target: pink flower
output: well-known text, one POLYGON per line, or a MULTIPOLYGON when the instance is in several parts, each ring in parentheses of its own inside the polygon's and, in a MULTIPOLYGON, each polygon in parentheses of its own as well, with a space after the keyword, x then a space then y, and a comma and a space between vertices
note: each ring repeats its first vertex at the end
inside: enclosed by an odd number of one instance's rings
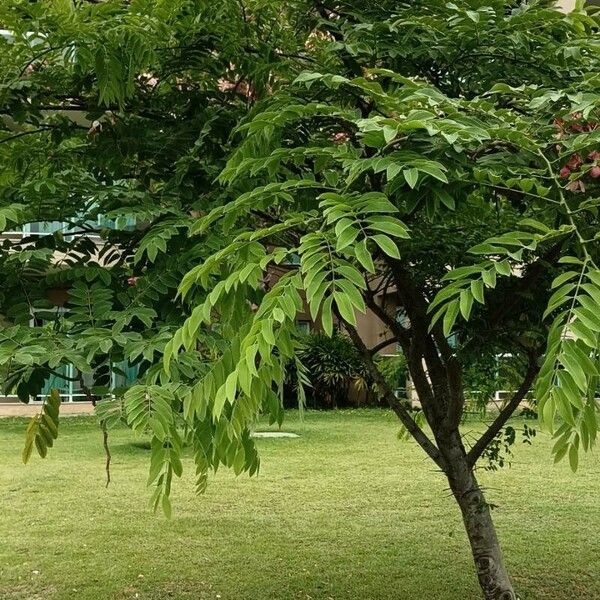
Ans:
POLYGON ((335 143, 341 144, 346 142, 350 139, 350 135, 347 133, 343 132, 340 132, 333 134, 330 139, 335 143))
POLYGON ((583 162, 580 155, 576 153, 570 157, 570 158, 567 164, 567 167, 572 170, 575 170, 579 168, 583 162))
POLYGON ((599 178, 600 176, 600 166, 595 165, 590 171, 590 174, 592 178, 599 178))
POLYGON ((574 180, 576 181, 571 181, 566 187, 567 190, 574 192, 581 191, 581 192, 585 192, 585 184, 580 180, 574 180))
POLYGON ((568 166, 564 166, 560 171, 560 176, 564 178, 569 177, 571 171, 568 166))
POLYGON ((595 150, 588 154, 588 160, 593 161, 600 159, 600 152, 596 150, 595 150))
POLYGON ((127 281, 130 286, 134 286, 137 284, 138 278, 139 277, 133 276, 132 276, 128 278, 127 281))

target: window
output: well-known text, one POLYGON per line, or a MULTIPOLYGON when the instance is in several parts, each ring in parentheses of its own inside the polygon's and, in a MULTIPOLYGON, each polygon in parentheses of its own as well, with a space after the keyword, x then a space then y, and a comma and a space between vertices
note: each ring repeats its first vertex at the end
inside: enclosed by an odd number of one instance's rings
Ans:
MULTIPOLYGON (((63 402, 76 402, 87 401, 87 396, 81 385, 76 368, 71 364, 62 364, 57 366, 45 381, 39 395, 34 398, 33 402, 41 402, 46 398, 52 389, 56 389, 60 394, 63 402)), ((137 380, 139 370, 137 365, 132 367, 126 360, 112 364, 111 372, 110 389, 113 390, 131 385, 137 380)), ((31 327, 41 327, 49 323, 50 317, 47 311, 40 310, 33 313, 30 323, 31 327)), ((86 373, 82 376, 84 387, 91 388, 94 384, 91 375, 86 373)), ((58 314, 65 313, 64 309, 58 309, 58 314)))
POLYGON ((409 320, 406 312, 404 308, 397 308, 396 313, 396 322, 399 324, 403 327, 408 327, 409 325, 409 320))
POLYGON ((447 339, 449 345, 452 349, 456 349, 458 346, 458 337, 457 333, 452 333, 447 339))
MULTIPOLYGON (((409 319, 406 312, 404 308, 397 308, 396 313, 396 322, 402 327, 407 328, 410 324, 409 319)), ((396 353, 402 353, 402 348, 400 342, 396 342, 396 353)))
POLYGON ((139 369, 137 365, 131 366, 126 360, 113 364, 113 370, 111 370, 111 389, 113 390, 118 388, 130 386, 137 380, 139 369))
MULTIPOLYGON (((46 398, 52 389, 56 389, 60 394, 63 402, 76 402, 87 401, 87 396, 85 392, 82 388, 77 376, 77 371, 73 365, 68 364, 66 365, 60 365, 54 369, 54 373, 49 376, 46 380, 39 395, 33 401, 40 402, 46 398)), ((127 387, 135 383, 138 375, 138 367, 129 365, 126 361, 122 361, 113 365, 113 371, 111 368, 111 378, 110 389, 115 390, 119 388, 127 387)), ((90 374, 85 373, 83 376, 84 385, 88 388, 93 387, 94 383, 90 374)))
POLYGON ((111 219, 102 214, 98 214, 95 224, 91 223, 92 226, 96 226, 101 228, 119 230, 130 230, 135 228, 135 218, 131 216, 119 216, 115 219, 111 219))
MULTIPOLYGON (((85 393, 82 389, 79 381, 77 381, 77 372, 72 364, 58 366, 45 382, 40 394, 35 400, 40 401, 44 400, 48 395, 52 389, 57 389, 61 396, 63 402, 69 402, 86 401, 87 397, 85 393)), ((88 374, 84 374, 83 379, 86 386, 93 385, 88 374)))
POLYGON ((304 334, 308 335, 311 331, 311 321, 309 320, 297 320, 296 324, 299 331, 304 334))
POLYGON ((22 230, 25 235, 48 235, 60 231, 64 231, 68 228, 66 224, 58 221, 51 221, 47 222, 37 222, 27 223, 22 226, 22 230))
POLYGON ((293 253, 288 255, 287 256, 281 263, 282 265, 291 266, 299 266, 300 264, 300 257, 297 253, 293 253))
MULTIPOLYGON (((71 223, 59 221, 39 221, 37 222, 26 223, 21 226, 16 226, 11 230, 3 232, 5 234, 22 234, 28 236, 41 236, 50 235, 57 232, 62 232, 66 239, 74 231, 81 231, 81 227, 76 226, 71 223)), ((125 231, 134 229, 136 222, 135 217, 131 216, 119 216, 114 219, 109 218, 105 215, 100 213, 93 219, 89 219, 85 221, 85 225, 92 229, 106 229, 121 230, 125 231)), ((87 211, 93 211, 95 207, 93 204, 87 211)), ((96 232, 90 232, 91 236, 97 235, 96 232)), ((74 222, 79 217, 74 217, 74 222)))

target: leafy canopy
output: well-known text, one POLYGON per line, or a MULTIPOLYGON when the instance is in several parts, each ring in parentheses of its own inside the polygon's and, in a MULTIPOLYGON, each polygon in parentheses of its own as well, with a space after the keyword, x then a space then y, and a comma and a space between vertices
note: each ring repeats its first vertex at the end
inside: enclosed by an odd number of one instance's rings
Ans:
MULTIPOLYGON (((138 2, 128 4, 0 3, 0 19, 12 35, 0 52, 1 155, 0 224, 13 229, 43 221, 63 224, 48 236, 7 236, 0 258, 2 277, 0 359, 7 393, 16 390, 23 399, 40 392, 46 377, 62 365, 75 364, 77 380, 91 396, 105 396, 122 361, 138 367, 138 381, 97 406, 105 427, 123 417, 134 430, 152 432, 150 484, 156 487, 152 502, 169 513, 172 476, 180 475, 183 443, 192 445, 199 491, 205 488, 208 471, 222 464, 253 474, 260 464, 249 432, 262 412, 281 422, 280 389, 301 340, 294 319, 305 304, 327 333, 346 327, 369 367, 370 353, 356 333, 357 314, 369 308, 389 327, 404 350, 428 423, 434 432, 458 426, 464 405, 461 377, 465 361, 476 352, 511 354, 525 393, 537 376, 536 398, 542 422, 557 433, 556 458, 568 454, 575 469, 579 448, 588 449, 596 438, 600 285, 598 265, 598 77, 597 18, 580 11, 564 16, 544 1, 512 7, 503 2, 320 3, 138 2), (29 326, 34 311, 42 311, 45 327, 29 326), (56 289, 62 289, 63 310, 56 310, 56 289), (399 307, 407 315, 404 324, 395 319, 399 307)), ((440 465, 444 459, 407 412, 396 406, 374 363, 369 371, 408 429, 440 465)), ((472 464, 502 427, 502 419, 469 451, 472 464)))

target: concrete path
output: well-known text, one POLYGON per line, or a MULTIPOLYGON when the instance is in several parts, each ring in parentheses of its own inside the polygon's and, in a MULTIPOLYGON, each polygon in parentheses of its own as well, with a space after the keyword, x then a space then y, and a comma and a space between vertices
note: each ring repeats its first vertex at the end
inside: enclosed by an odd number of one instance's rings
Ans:
MULTIPOLYGON (((21 416, 25 417, 32 416, 39 413, 41 409, 41 404, 24 404, 19 402, 11 403, 6 403, 0 402, 0 417, 17 417, 21 416)), ((77 402, 75 403, 65 403, 61 405, 60 412, 61 415, 89 415, 94 413, 94 409, 90 402, 77 402)))

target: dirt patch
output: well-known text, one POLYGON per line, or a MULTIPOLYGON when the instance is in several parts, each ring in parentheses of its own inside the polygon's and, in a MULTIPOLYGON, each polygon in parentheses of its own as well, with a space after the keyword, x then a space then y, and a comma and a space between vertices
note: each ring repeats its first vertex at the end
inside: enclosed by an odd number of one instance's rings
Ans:
POLYGON ((56 592, 55 586, 37 587, 33 588, 25 583, 20 585, 11 587, 0 587, 0 598, 3 600, 48 600, 52 598, 56 592))
POLYGON ((277 431, 266 431, 264 432, 254 432, 250 435, 255 438, 298 438, 300 435, 293 433, 289 432, 277 431))
POLYGON ((174 581, 160 582, 156 584, 149 582, 142 583, 138 586, 129 586, 125 588, 115 596, 115 600, 124 600, 134 598, 138 598, 146 600, 190 600, 194 599, 203 600, 219 600, 221 595, 212 585, 204 581, 193 581, 185 580, 183 581, 174 581))

